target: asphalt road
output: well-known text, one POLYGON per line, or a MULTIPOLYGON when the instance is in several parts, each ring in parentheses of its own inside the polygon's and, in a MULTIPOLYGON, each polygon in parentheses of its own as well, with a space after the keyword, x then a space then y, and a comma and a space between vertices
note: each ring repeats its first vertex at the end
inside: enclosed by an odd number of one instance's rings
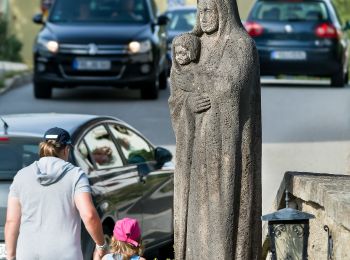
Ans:
MULTIPOLYGON (((262 92, 263 149, 263 212, 267 213, 272 204, 273 199, 285 172, 289 170, 344 174, 350 173, 350 88, 331 88, 325 81, 280 81, 263 79, 262 92)), ((37 112, 82 113, 116 116, 137 128, 155 144, 166 147, 173 151, 175 147, 175 140, 171 125, 167 100, 169 96, 169 89, 160 92, 160 98, 155 101, 145 101, 140 99, 138 91, 121 90, 109 88, 89 87, 69 90, 63 89, 54 89, 52 100, 38 100, 33 97, 31 85, 26 85, 9 91, 0 97, 0 114, 26 113, 37 112)))

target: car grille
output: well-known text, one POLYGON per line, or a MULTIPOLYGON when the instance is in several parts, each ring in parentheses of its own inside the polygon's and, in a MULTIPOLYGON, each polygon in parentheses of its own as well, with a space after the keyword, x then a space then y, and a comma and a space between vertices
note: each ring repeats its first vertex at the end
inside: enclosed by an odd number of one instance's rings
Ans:
POLYGON ((126 45, 105 45, 85 44, 86 45, 78 44, 61 44, 59 48, 59 53, 65 54, 86 55, 110 55, 123 54, 127 54, 128 52, 128 46, 126 45))

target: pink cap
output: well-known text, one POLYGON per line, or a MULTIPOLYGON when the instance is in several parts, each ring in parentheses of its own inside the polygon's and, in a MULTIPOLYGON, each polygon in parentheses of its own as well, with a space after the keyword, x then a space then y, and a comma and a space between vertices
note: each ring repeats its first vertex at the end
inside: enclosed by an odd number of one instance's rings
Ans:
POLYGON ((138 223, 136 219, 127 218, 123 218, 123 219, 117 221, 114 227, 113 234, 116 239, 120 241, 122 241, 128 243, 137 247, 139 245, 139 241, 141 236, 141 230, 138 223))

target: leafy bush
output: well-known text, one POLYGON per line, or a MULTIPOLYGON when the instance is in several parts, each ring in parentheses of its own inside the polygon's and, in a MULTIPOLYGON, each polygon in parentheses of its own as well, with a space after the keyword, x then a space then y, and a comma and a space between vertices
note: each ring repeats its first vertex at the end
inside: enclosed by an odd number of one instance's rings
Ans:
POLYGON ((8 29, 7 22, 4 20, 0 20, 0 60, 12 61, 17 62, 22 61, 22 59, 20 55, 20 52, 22 48, 22 44, 15 35, 8 35, 8 29))
POLYGON ((350 11, 349 13, 350 7, 350 1, 348 0, 334 0, 333 2, 335 5, 344 23, 346 20, 350 20, 350 11))

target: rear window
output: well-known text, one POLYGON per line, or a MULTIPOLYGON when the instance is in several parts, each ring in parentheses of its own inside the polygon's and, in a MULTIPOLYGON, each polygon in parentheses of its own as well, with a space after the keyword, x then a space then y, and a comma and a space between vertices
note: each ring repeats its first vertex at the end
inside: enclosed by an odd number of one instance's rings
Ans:
POLYGON ((146 23, 150 20, 148 8, 145 0, 73 0, 75 1, 67 0, 61 0, 55 2, 50 14, 49 21, 53 23, 122 23, 133 24, 146 23))
POLYGON ((314 1, 260 1, 256 3, 250 18, 253 20, 278 21, 325 21, 329 19, 326 5, 322 2, 314 1))
POLYGON ((17 172, 24 167, 29 165, 39 158, 38 151, 38 143, 28 143, 23 141, 12 140, 8 141, 0 141, 0 180, 8 180, 12 179, 17 172))

